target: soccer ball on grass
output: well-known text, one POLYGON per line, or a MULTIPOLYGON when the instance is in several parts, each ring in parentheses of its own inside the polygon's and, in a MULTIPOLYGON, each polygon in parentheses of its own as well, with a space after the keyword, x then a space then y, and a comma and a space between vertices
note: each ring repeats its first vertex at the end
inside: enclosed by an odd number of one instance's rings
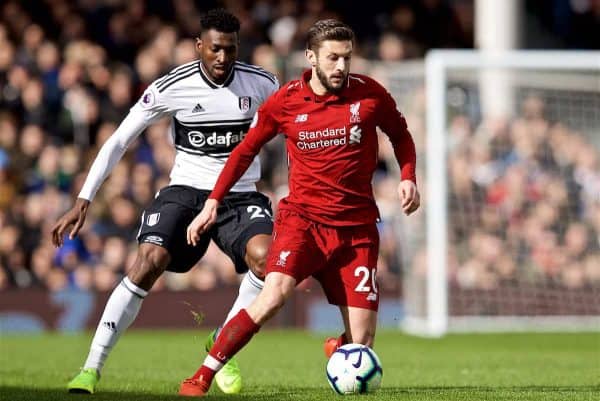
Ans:
POLYGON ((332 355, 327 364, 326 371, 328 381, 333 390, 340 394, 347 394, 368 393, 373 392, 380 387, 383 373, 380 360, 372 349, 362 344, 346 344, 337 349, 332 355))

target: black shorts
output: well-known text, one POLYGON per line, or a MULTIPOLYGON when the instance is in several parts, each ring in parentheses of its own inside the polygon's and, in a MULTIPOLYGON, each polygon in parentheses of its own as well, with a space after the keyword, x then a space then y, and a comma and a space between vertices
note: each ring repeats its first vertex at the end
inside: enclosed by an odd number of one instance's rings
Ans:
POLYGON ((139 243, 150 243, 158 245, 170 251, 171 261, 166 270, 176 272, 187 272, 196 264, 205 253, 212 238, 220 249, 231 258, 238 273, 249 271, 244 259, 246 245, 249 239, 258 234, 271 235, 273 226, 271 205, 267 197, 257 192, 237 192, 229 193, 220 204, 217 213, 217 221, 211 229, 202 235, 197 246, 187 245, 187 227, 202 209, 210 191, 179 185, 162 188, 154 200, 142 215, 142 221, 137 238, 139 243))

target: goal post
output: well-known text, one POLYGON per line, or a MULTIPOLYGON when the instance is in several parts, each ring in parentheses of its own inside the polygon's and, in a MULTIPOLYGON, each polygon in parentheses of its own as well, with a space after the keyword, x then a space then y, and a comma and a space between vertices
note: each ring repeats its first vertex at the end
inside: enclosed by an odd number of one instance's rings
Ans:
MULTIPOLYGON (((561 330, 600 330, 600 275, 593 266, 598 250, 599 226, 585 220, 600 212, 600 194, 587 194, 585 206, 572 201, 560 211, 562 220, 548 227, 533 227, 537 222, 528 220, 528 213, 545 213, 536 209, 536 199, 546 203, 544 183, 558 187, 552 196, 560 197, 565 186, 572 185, 572 176, 564 186, 551 175, 573 174, 573 167, 560 160, 546 161, 549 171, 534 172, 542 182, 532 184, 538 193, 525 200, 521 210, 506 212, 493 200, 494 186, 515 168, 515 179, 527 180, 535 164, 522 155, 514 155, 502 146, 511 141, 524 141, 523 148, 539 153, 555 146, 554 151, 560 153, 560 145, 545 142, 559 140, 560 135, 579 135, 589 148, 590 158, 600 156, 600 52, 566 51, 513 51, 490 53, 466 50, 435 50, 428 53, 425 63, 426 105, 425 184, 420 186, 424 194, 426 270, 422 278, 410 277, 411 271, 404 278, 406 313, 402 326, 408 333, 438 337, 450 331, 561 330), (505 152, 499 160, 490 157, 486 181, 478 184, 479 196, 487 197, 484 204, 469 205, 488 220, 499 220, 498 229, 509 231, 490 234, 478 226, 481 216, 460 222, 464 227, 458 239, 450 220, 461 218, 460 212, 450 211, 450 163, 469 167, 470 159, 449 154, 451 146, 455 153, 476 154, 475 158, 505 152), (451 118, 460 118, 465 115, 474 128, 498 117, 497 125, 507 124, 510 131, 472 134, 465 140, 483 142, 482 149, 471 149, 471 144, 456 145, 457 138, 449 138, 451 118), (561 259, 560 251, 568 231, 587 230, 598 238, 589 238, 589 249, 560 263, 549 262, 542 273, 531 255, 540 260, 561 259), (494 106, 486 103, 486 97, 494 101, 494 93, 485 93, 490 80, 510 86, 497 101, 505 103, 497 110, 506 110, 506 102, 515 114, 494 116, 494 106), (517 111, 525 100, 538 97, 541 106, 530 101, 534 115, 537 107, 552 109, 552 117, 530 122, 517 111), (547 235, 549 241, 558 244, 553 247, 539 245, 539 249, 532 250, 528 237, 521 243, 507 244, 513 240, 511 230, 523 230, 523 236, 547 235), (513 261, 507 259, 501 269, 479 286, 471 276, 485 275, 488 264, 498 263, 508 252, 515 257, 513 261), (574 304, 559 308, 544 308, 544 300, 559 306, 561 298, 574 304), (556 278, 563 274, 560 269, 574 270, 566 285, 556 278), (483 254, 483 262, 471 257, 473 252, 483 254), (512 271, 515 277, 503 276, 502 268, 512 271), (413 291, 420 279, 425 281, 420 291, 413 291), (498 79, 484 72, 499 72, 498 79), (570 130, 565 134, 547 130, 570 130), (532 266, 527 272, 520 264, 532 266), (570 263, 579 265, 576 272, 570 263), (521 219, 517 224, 509 219, 521 219), (524 230, 541 231, 532 234, 524 230), (494 216, 495 211, 504 217, 494 216), (518 215, 505 217, 512 212, 518 215), (478 238, 474 231, 481 231, 478 238)), ((558 158, 554 153, 539 155, 540 159, 558 158)), ((568 192, 582 194, 586 189, 568 192)), ((595 168, 600 169, 600 160, 596 160, 595 168)), ((590 177, 594 174, 592 163, 590 177)))

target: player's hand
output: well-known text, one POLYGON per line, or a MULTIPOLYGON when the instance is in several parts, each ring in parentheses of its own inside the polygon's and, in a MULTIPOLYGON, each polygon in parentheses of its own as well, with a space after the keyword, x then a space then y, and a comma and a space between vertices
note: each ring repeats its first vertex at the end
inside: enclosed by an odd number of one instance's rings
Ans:
POLYGON ((81 198, 77 198, 74 206, 61 217, 53 227, 51 232, 52 238, 52 242, 56 248, 63 245, 63 234, 72 224, 74 228, 70 229, 69 238, 72 239, 76 236, 83 225, 85 221, 88 207, 91 201, 81 198))
POLYGON ((410 215, 412 213, 417 210, 420 205, 420 196, 419 192, 415 183, 410 180, 402 180, 399 185, 398 190, 399 195, 403 211, 406 215, 410 215))
POLYGON ((208 198, 206 201, 202 210, 194 219, 187 228, 187 243, 190 245, 196 246, 202 234, 208 230, 216 221, 219 202, 217 200, 208 198))

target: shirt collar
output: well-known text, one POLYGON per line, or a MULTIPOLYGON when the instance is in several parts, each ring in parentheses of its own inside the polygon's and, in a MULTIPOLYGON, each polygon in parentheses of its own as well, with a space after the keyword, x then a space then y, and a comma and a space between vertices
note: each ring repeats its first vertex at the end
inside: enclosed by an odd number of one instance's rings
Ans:
POLYGON ((198 63, 199 67, 199 71, 202 78, 209 87, 213 89, 221 88, 226 87, 233 81, 234 75, 234 66, 232 65, 230 72, 225 80, 222 84, 218 84, 212 80, 209 76, 205 71, 201 59, 198 63))
POLYGON ((312 70, 307 68, 302 74, 301 79, 301 83, 302 91, 303 95, 306 100, 311 100, 315 102, 334 102, 342 98, 347 97, 349 90, 350 83, 349 74, 341 92, 333 94, 319 95, 315 94, 311 87, 310 88, 309 82, 312 77, 312 70))

